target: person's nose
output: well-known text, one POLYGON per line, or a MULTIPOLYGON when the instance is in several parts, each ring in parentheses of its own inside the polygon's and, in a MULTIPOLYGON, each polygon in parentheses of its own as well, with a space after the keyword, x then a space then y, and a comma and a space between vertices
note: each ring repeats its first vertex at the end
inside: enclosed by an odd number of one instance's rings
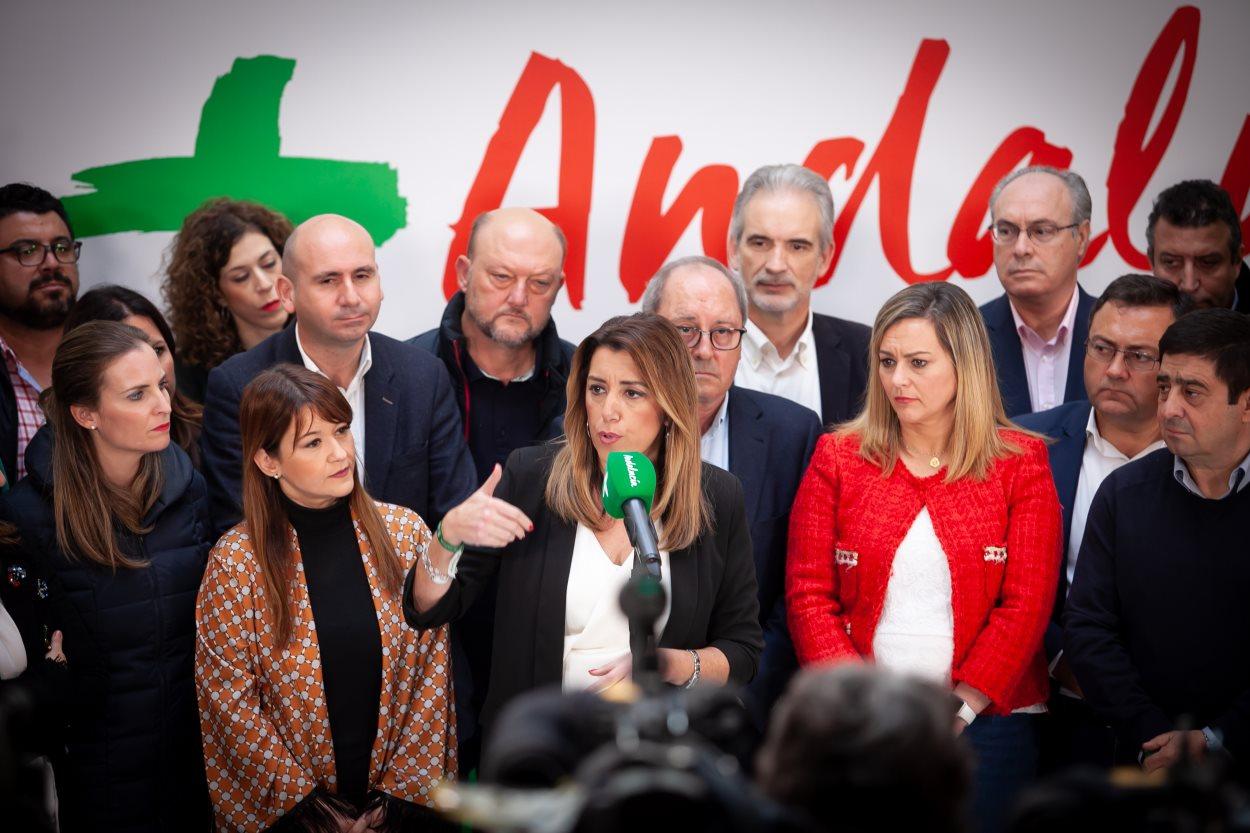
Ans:
POLYGON ((1020 229, 1012 248, 1015 256, 1022 259, 1030 255, 1033 251, 1033 242, 1029 236, 1026 229, 1020 229))
POLYGON ((330 441, 330 461, 336 461, 346 459, 350 454, 351 443, 332 437, 330 441))
POLYGON ((172 407, 171 403, 172 397, 171 391, 167 388, 159 388, 155 403, 157 416, 164 417, 169 416, 172 411, 172 407))
POLYGON ((1158 417, 1161 422, 1182 417, 1184 416, 1180 393, 1177 388, 1174 387, 1169 389, 1166 393, 1161 393, 1161 398, 1158 405, 1158 417))
POLYGON ((508 292, 506 300, 511 307, 516 308, 523 308, 526 304, 528 297, 527 281, 517 279, 508 292))
POLYGON ((896 364, 890 376, 890 380, 893 387, 900 390, 906 388, 910 382, 909 375, 904 365, 900 364, 896 364))
POLYGON ((340 302, 343 307, 355 307, 360 305, 360 296, 356 288, 354 281, 349 278, 343 282, 340 292, 340 302))
POLYGON ((256 282, 256 288, 258 292, 263 295, 267 295, 273 288, 275 282, 269 271, 259 266, 253 267, 253 272, 256 282))
POLYGON ((710 333, 700 333, 700 339, 690 350, 692 357, 698 360, 705 361, 711 359, 714 353, 714 349, 711 343, 711 337, 710 333))
POLYGON ((1111 361, 1108 364, 1105 371, 1106 376, 1117 379, 1123 379, 1129 376, 1128 366, 1123 352, 1118 351, 1113 354, 1111 361))
POLYGON ((770 273, 778 274, 787 271, 788 265, 785 259, 783 245, 781 244, 774 244, 769 252, 765 267, 770 273))
POLYGON ((1200 283, 1197 275, 1196 264, 1192 261, 1187 261, 1181 271, 1180 278, 1181 278, 1179 287, 1182 292, 1189 294, 1195 293, 1199 289, 1200 283))

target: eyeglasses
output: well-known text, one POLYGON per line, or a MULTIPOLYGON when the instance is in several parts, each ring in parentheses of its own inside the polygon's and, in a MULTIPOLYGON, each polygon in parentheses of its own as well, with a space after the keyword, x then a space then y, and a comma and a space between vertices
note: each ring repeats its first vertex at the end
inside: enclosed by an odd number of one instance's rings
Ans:
MULTIPOLYGON (((1025 231, 1029 239, 1036 244, 1045 244, 1051 242, 1060 231, 1076 228, 1081 224, 1077 223, 1061 226, 1048 222, 1037 222, 1029 225, 1025 231)), ((1021 231, 1020 227, 1012 223, 999 220, 988 227, 994 240, 1001 244, 1010 245, 1016 242, 1021 231)))
POLYGON ((47 252, 51 251, 56 261, 65 264, 75 263, 79 260, 82 242, 65 239, 57 240, 50 244, 43 244, 33 240, 24 239, 16 241, 5 249, 0 249, 0 254, 12 252, 21 265, 29 267, 41 265, 47 252))
POLYGON ((710 330, 703 330, 696 327, 685 325, 675 325, 678 331, 688 348, 693 349, 698 346, 704 335, 707 335, 713 348, 724 351, 736 349, 740 345, 742 337, 746 330, 741 328, 714 328, 710 330))
POLYGON ((1123 354, 1126 366, 1132 371, 1141 372, 1149 372, 1154 370, 1160 365, 1160 358, 1146 351, 1117 348, 1107 342, 1086 340, 1085 347, 1087 355, 1102 364, 1110 364, 1117 354, 1123 354))

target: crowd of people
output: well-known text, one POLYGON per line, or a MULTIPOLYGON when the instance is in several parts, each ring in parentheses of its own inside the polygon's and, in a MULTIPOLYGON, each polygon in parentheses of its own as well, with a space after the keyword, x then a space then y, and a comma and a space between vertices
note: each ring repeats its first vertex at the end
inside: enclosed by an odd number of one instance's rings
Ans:
POLYGON ((659 676, 672 687, 733 686, 763 743, 757 763, 760 788, 816 827, 1002 831, 1029 784, 1076 765, 1167 771, 1185 760, 1250 755, 1250 549, 1250 283, 1238 214, 1228 194, 1209 180, 1183 181, 1157 194, 1144 233, 1153 274, 1124 274, 1095 298, 1077 280, 1090 238, 1091 196, 1078 173, 1039 166, 1014 171, 995 187, 988 207, 995 266, 1005 294, 979 307, 953 283, 913 284, 887 300, 870 325, 814 312, 810 293, 833 259, 833 199, 826 180, 800 165, 772 165, 748 176, 733 207, 726 263, 698 255, 665 263, 646 288, 639 313, 610 318, 576 346, 560 338, 550 312, 562 286, 566 237, 533 210, 506 207, 479 216, 455 266, 459 287, 435 328, 404 342, 374 331, 384 290, 370 233, 350 218, 325 213, 296 225, 260 204, 214 198, 187 217, 164 263, 163 305, 119 285, 79 290, 80 243, 59 199, 27 183, 0 187, 0 696, 0 709, 27 704, 14 751, 25 773, 11 818, 52 820, 63 831, 389 831, 439 828, 435 789, 475 772, 510 702, 535 689, 620 693, 632 674, 629 623, 616 600, 638 566, 627 524, 606 514, 600 492, 611 451, 643 452, 658 472, 652 506, 666 603, 657 625, 659 676))

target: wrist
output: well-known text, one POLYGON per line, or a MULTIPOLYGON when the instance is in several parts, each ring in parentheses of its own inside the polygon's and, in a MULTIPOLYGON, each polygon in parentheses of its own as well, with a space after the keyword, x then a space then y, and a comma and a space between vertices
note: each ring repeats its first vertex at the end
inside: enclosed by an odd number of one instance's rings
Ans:
POLYGON ((446 527, 447 518, 444 518, 437 526, 435 530, 435 538, 439 544, 441 546, 454 557, 460 554, 464 548, 464 544, 463 539, 453 533, 449 533, 446 527))
POLYGON ((956 714, 957 718, 965 723, 969 727, 976 719, 979 713, 967 702, 963 700, 956 714))

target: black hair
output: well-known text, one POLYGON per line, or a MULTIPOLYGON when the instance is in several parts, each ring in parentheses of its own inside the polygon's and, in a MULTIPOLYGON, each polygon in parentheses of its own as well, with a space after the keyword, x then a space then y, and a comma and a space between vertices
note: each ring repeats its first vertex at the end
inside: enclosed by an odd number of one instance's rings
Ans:
POLYGON ((1230 231, 1230 258, 1236 260, 1241 256, 1242 236, 1239 216, 1228 193, 1212 181, 1203 179, 1182 181, 1163 190, 1156 198, 1148 218, 1146 233, 1148 259, 1154 263, 1154 233, 1157 222, 1161 217, 1171 225, 1181 228, 1200 228, 1219 222, 1224 224, 1230 231))
POLYGON ((1160 342, 1161 355, 1190 355, 1214 361, 1216 377, 1227 385, 1229 393, 1228 402, 1233 405, 1250 386, 1250 316, 1226 309, 1201 309, 1177 320, 1164 333, 1160 342))
POLYGON ((156 305, 143 295, 126 287, 112 284, 97 286, 80 296, 65 322, 66 333, 85 323, 98 320, 120 322, 132 315, 148 318, 160 333, 172 355, 176 358, 177 353, 172 330, 156 305))
POLYGON ((69 232, 70 238, 74 236, 72 225, 62 202, 46 190, 30 184, 18 182, 0 186, 0 219, 19 212, 25 212, 35 214, 55 213, 61 218, 69 232))
POLYGON ((1169 307, 1177 319, 1196 308, 1192 296, 1181 292, 1176 284, 1154 276, 1136 273, 1129 273, 1113 280, 1096 300, 1090 312, 1090 323, 1101 308, 1108 303, 1131 307, 1169 307))

